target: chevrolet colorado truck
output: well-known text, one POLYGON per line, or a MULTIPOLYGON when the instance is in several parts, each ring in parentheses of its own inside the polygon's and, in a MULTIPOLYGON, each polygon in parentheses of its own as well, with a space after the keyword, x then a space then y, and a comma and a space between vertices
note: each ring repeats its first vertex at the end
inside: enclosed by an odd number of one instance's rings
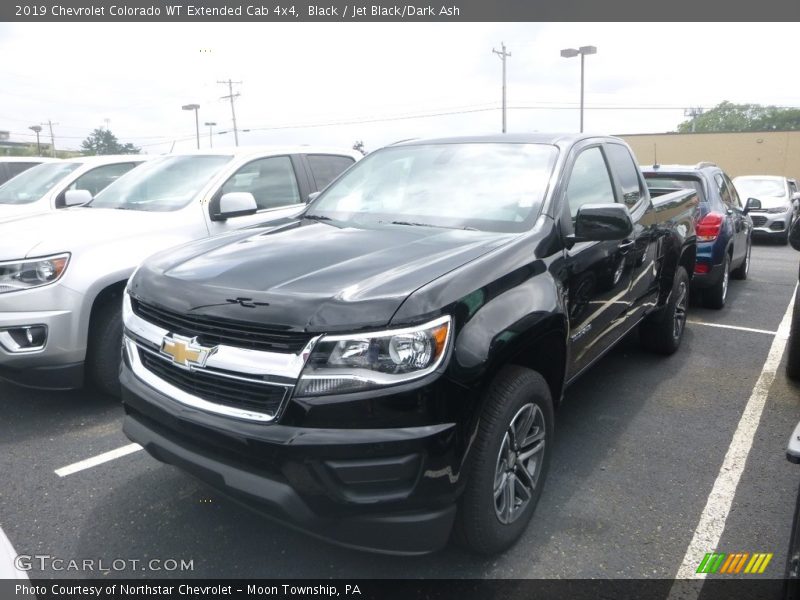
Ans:
MULTIPOLYGON (((159 250, 300 212, 309 196, 324 187, 362 155, 355 151, 300 146, 296 147, 246 147, 161 156, 147 161, 92 197, 83 189, 74 192, 89 203, 40 215, 0 223, 0 377, 28 387, 55 389, 78 388, 87 380, 104 392, 118 395, 121 336, 121 294, 131 273, 144 258, 159 250)), ((59 167, 67 162, 42 165, 59 167)))
POLYGON ((351 547, 406 554, 428 553, 445 545, 452 533, 470 549, 489 554, 507 549, 522 534, 539 499, 551 460, 555 410, 567 386, 637 325, 645 347, 664 354, 674 353, 681 343, 696 252, 695 236, 698 202, 695 190, 678 190, 653 200, 628 146, 618 138, 577 135, 504 135, 402 142, 374 152, 346 172, 296 217, 159 253, 144 262, 130 280, 124 298, 123 404, 125 433, 157 459, 178 466, 232 496, 294 526, 351 547))

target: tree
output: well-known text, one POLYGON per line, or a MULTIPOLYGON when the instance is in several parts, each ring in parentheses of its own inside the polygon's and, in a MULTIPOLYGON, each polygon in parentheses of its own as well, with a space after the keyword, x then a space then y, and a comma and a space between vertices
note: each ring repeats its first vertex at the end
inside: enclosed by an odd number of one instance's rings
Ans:
POLYGON ((93 155, 132 154, 139 154, 141 149, 135 146, 131 143, 121 144, 116 137, 109 129, 97 128, 81 143, 81 148, 85 154, 93 155))
POLYGON ((359 151, 362 155, 366 155, 368 153, 365 149, 364 142, 360 140, 355 142, 352 148, 354 150, 359 151))
POLYGON ((736 104, 724 101, 713 108, 695 117, 680 124, 677 129, 679 133, 693 132, 740 132, 745 131, 800 130, 800 109, 771 106, 765 106, 758 104, 736 104))

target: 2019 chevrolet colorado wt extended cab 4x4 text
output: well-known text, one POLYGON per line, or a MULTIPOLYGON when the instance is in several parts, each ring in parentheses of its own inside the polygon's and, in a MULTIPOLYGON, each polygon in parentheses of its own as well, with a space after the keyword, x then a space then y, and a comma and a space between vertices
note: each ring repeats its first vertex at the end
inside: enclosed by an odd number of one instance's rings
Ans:
POLYGON ((667 355, 678 349, 684 329, 690 279, 694 269, 697 198, 693 190, 675 191, 653 201, 629 149, 619 138, 576 135, 500 136, 403 142, 372 153, 332 184, 298 217, 166 251, 147 259, 131 278, 124 299, 124 354, 121 374, 126 434, 159 460, 179 466, 226 493, 298 527, 349 546, 394 553, 425 553, 444 546, 453 531, 469 548, 488 554, 508 548, 524 531, 540 496, 550 461, 555 409, 566 387, 637 324, 645 346, 667 355))

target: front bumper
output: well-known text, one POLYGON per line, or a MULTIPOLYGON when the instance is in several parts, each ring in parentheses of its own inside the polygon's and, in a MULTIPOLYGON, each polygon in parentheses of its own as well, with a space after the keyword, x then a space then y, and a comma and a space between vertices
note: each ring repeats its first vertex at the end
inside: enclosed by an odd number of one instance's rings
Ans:
POLYGON ((794 210, 788 210, 783 213, 751 212, 750 214, 753 224, 753 235, 760 237, 785 237, 790 227, 793 218, 794 210))
POLYGON ((86 352, 86 332, 80 325, 83 296, 75 291, 58 284, 0 296, 0 331, 29 326, 46 326, 47 338, 42 349, 31 351, 20 351, 0 342, 0 377, 25 386, 48 389, 67 389, 81 387, 83 378, 83 363, 86 352))
MULTIPOLYGON (((345 546, 396 554, 421 554, 434 551, 447 544, 455 517, 457 498, 464 484, 461 472, 467 446, 461 425, 453 422, 378 428, 327 428, 289 424, 291 409, 279 423, 258 423, 214 414, 177 402, 140 380, 124 363, 121 374, 123 399, 126 415, 123 432, 157 459, 183 469, 222 492, 268 516, 302 530, 345 546)), ((421 396, 419 390, 373 401, 411 409, 421 396)), ((319 399, 327 414, 337 399, 319 399)), ((430 388, 424 393, 437 394, 430 388)))

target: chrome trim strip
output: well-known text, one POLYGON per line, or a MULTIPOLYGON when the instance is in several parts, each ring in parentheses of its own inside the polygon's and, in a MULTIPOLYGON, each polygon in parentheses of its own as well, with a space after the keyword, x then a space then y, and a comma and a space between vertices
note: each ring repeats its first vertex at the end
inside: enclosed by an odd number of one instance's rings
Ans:
MULTIPOLYGON (((229 373, 225 373, 209 368, 208 365, 204 368, 191 365, 187 368, 179 367, 182 371, 196 372, 239 381, 267 386, 290 388, 294 387, 294 383, 286 383, 267 381, 234 375, 229 373)), ((137 344, 135 340, 127 338, 132 340, 137 348, 157 358, 167 366, 173 367, 177 366, 172 361, 159 352, 145 346, 141 344, 137 344)))
MULTIPOLYGON (((139 346, 129 337, 125 335, 124 340, 125 349, 134 375, 149 386, 175 401, 193 408, 221 415, 250 421, 265 422, 273 421, 278 413, 273 415, 240 409, 217 404, 207 401, 187 393, 173 385, 163 380, 145 368, 140 359, 138 353, 139 346)), ((286 399, 285 393, 280 407, 282 407, 286 399)))
MULTIPOLYGON (((267 375, 294 380, 298 379, 315 344, 321 336, 315 336, 298 354, 270 352, 239 348, 226 345, 218 345, 216 350, 207 360, 205 368, 236 372, 244 374, 262 376, 267 375)), ((123 303, 123 320, 126 328, 132 333, 143 340, 159 348, 170 331, 149 323, 134 313, 132 309, 129 294, 125 293, 123 303)))

